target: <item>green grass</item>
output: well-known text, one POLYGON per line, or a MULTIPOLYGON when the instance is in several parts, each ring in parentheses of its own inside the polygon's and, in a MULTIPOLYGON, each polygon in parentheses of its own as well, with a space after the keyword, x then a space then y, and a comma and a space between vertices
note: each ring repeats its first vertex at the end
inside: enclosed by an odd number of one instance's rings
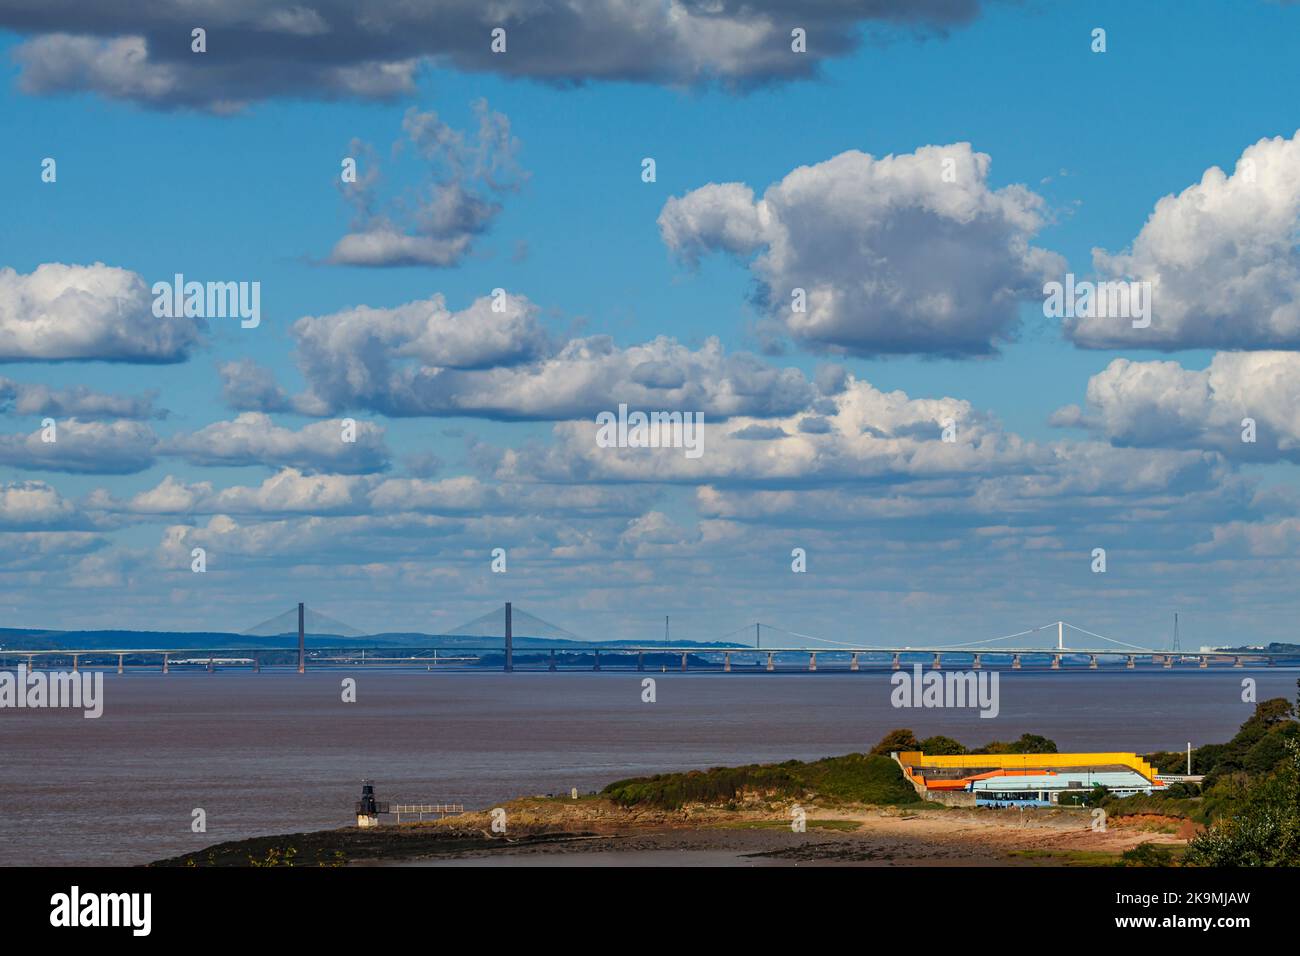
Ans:
POLYGON ((1034 861, 1049 865, 1068 866, 1120 866, 1120 858, 1118 854, 1099 851, 1026 849, 1008 852, 1008 857, 1034 861))
POLYGON ((1205 801, 1199 798, 1179 798, 1157 793, 1150 795, 1139 794, 1121 798, 1107 795, 1100 804, 1112 818, 1142 814, 1160 815, 1188 819, 1198 822, 1205 822, 1207 807, 1205 801))
POLYGON ((811 762, 789 761, 779 764, 753 765, 657 775, 619 781, 606 786, 601 794, 624 806, 647 806, 675 810, 688 803, 733 805, 744 793, 756 793, 779 799, 816 797, 825 801, 880 805, 902 805, 922 802, 911 785, 904 779, 900 768, 889 757, 850 754, 811 762))

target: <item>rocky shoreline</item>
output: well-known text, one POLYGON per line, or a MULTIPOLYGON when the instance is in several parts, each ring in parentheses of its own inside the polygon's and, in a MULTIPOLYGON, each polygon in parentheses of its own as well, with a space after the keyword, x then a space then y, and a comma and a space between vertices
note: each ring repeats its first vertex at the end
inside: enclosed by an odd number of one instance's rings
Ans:
POLYGON ((794 832, 789 806, 752 801, 743 806, 692 805, 676 810, 625 808, 604 797, 528 798, 505 803, 505 833, 494 832, 492 811, 478 811, 439 821, 365 828, 350 827, 232 841, 151 864, 184 867, 513 864, 528 862, 598 865, 678 864, 733 865, 1116 865, 1122 853, 1146 842, 1181 848, 1189 834, 1177 832, 1177 821, 1148 816, 1130 821, 1115 820, 1103 831, 1092 830, 1090 813, 1077 809, 973 810, 926 806, 902 808, 847 804, 820 806, 805 801, 806 831, 794 832))

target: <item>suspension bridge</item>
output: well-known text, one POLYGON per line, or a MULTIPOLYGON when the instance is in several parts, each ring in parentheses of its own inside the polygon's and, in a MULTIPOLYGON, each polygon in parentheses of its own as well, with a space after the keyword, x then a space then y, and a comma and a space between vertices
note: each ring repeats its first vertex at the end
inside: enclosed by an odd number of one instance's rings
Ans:
POLYGON ((920 645, 885 645, 826 638, 756 621, 708 641, 671 641, 666 617, 663 641, 592 641, 508 604, 438 635, 402 635, 399 641, 368 633, 301 604, 212 646, 0 648, 0 663, 26 661, 28 668, 61 666, 130 669, 251 669, 295 667, 300 674, 308 668, 375 666, 434 669, 471 666, 513 670, 606 669, 699 669, 748 672, 885 669, 922 665, 937 670, 949 666, 1067 669, 1098 669, 1102 662, 1132 669, 1140 664, 1171 669, 1177 664, 1246 666, 1300 660, 1300 653, 1257 648, 1181 650, 1176 635, 1171 649, 1152 648, 1112 638, 1061 620, 995 637, 952 643, 920 645))

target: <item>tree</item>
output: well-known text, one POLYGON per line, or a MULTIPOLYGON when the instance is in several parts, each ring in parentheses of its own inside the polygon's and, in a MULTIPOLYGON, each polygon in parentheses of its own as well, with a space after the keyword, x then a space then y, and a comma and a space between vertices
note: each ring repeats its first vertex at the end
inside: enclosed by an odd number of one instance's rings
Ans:
POLYGON ((1017 741, 1011 742, 993 741, 974 753, 1001 754, 1053 754, 1059 751, 1054 741, 1040 735, 1025 733, 1017 741))
POLYGON ((929 755, 963 755, 968 752, 965 746, 953 738, 943 735, 934 735, 919 742, 919 749, 929 755))
POLYGON ((893 729, 886 734, 876 746, 870 751, 874 755, 888 756, 891 752, 916 751, 922 749, 911 729, 893 729))
POLYGON ((1108 788, 1102 784, 1097 783, 1089 792, 1085 802, 1086 805, 1096 807, 1101 806, 1106 799, 1110 792, 1108 788))
POLYGON ((1189 845, 1185 861, 1193 865, 1225 867, 1232 866, 1300 866, 1300 740, 1290 738, 1285 741, 1287 757, 1273 774, 1250 785, 1239 808, 1215 821, 1211 828, 1194 838, 1189 845))

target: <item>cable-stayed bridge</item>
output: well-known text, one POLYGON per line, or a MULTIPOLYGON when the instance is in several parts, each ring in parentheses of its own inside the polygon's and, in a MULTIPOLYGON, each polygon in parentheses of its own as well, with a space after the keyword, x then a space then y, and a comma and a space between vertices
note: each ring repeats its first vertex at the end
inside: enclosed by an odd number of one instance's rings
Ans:
MULTIPOLYGON (((321 637, 342 637, 359 638, 367 636, 365 632, 319 612, 309 609, 302 605, 304 634, 321 637)), ((297 609, 290 609, 240 633, 245 636, 270 637, 290 637, 297 634, 297 609)))
POLYGON ((995 637, 921 645, 878 644, 822 637, 759 621, 739 627, 710 642, 669 640, 667 624, 663 641, 608 640, 594 642, 508 603, 441 634, 375 635, 301 604, 209 647, 0 647, 0 662, 26 660, 29 667, 70 660, 72 667, 110 665, 115 657, 119 673, 129 666, 170 670, 171 666, 249 667, 255 670, 296 664, 299 674, 308 667, 379 665, 427 668, 476 665, 514 671, 518 653, 522 669, 617 668, 643 670, 647 666, 732 670, 733 664, 742 672, 806 669, 829 669, 892 668, 923 664, 935 669, 960 663, 973 667, 994 666, 1077 669, 1080 663, 1097 670, 1101 661, 1121 660, 1130 669, 1140 661, 1171 669, 1176 663, 1244 665, 1300 658, 1295 652, 1260 649, 1187 651, 1149 647, 1109 637, 1062 620, 995 637), (242 646, 239 638, 262 639, 242 646))

